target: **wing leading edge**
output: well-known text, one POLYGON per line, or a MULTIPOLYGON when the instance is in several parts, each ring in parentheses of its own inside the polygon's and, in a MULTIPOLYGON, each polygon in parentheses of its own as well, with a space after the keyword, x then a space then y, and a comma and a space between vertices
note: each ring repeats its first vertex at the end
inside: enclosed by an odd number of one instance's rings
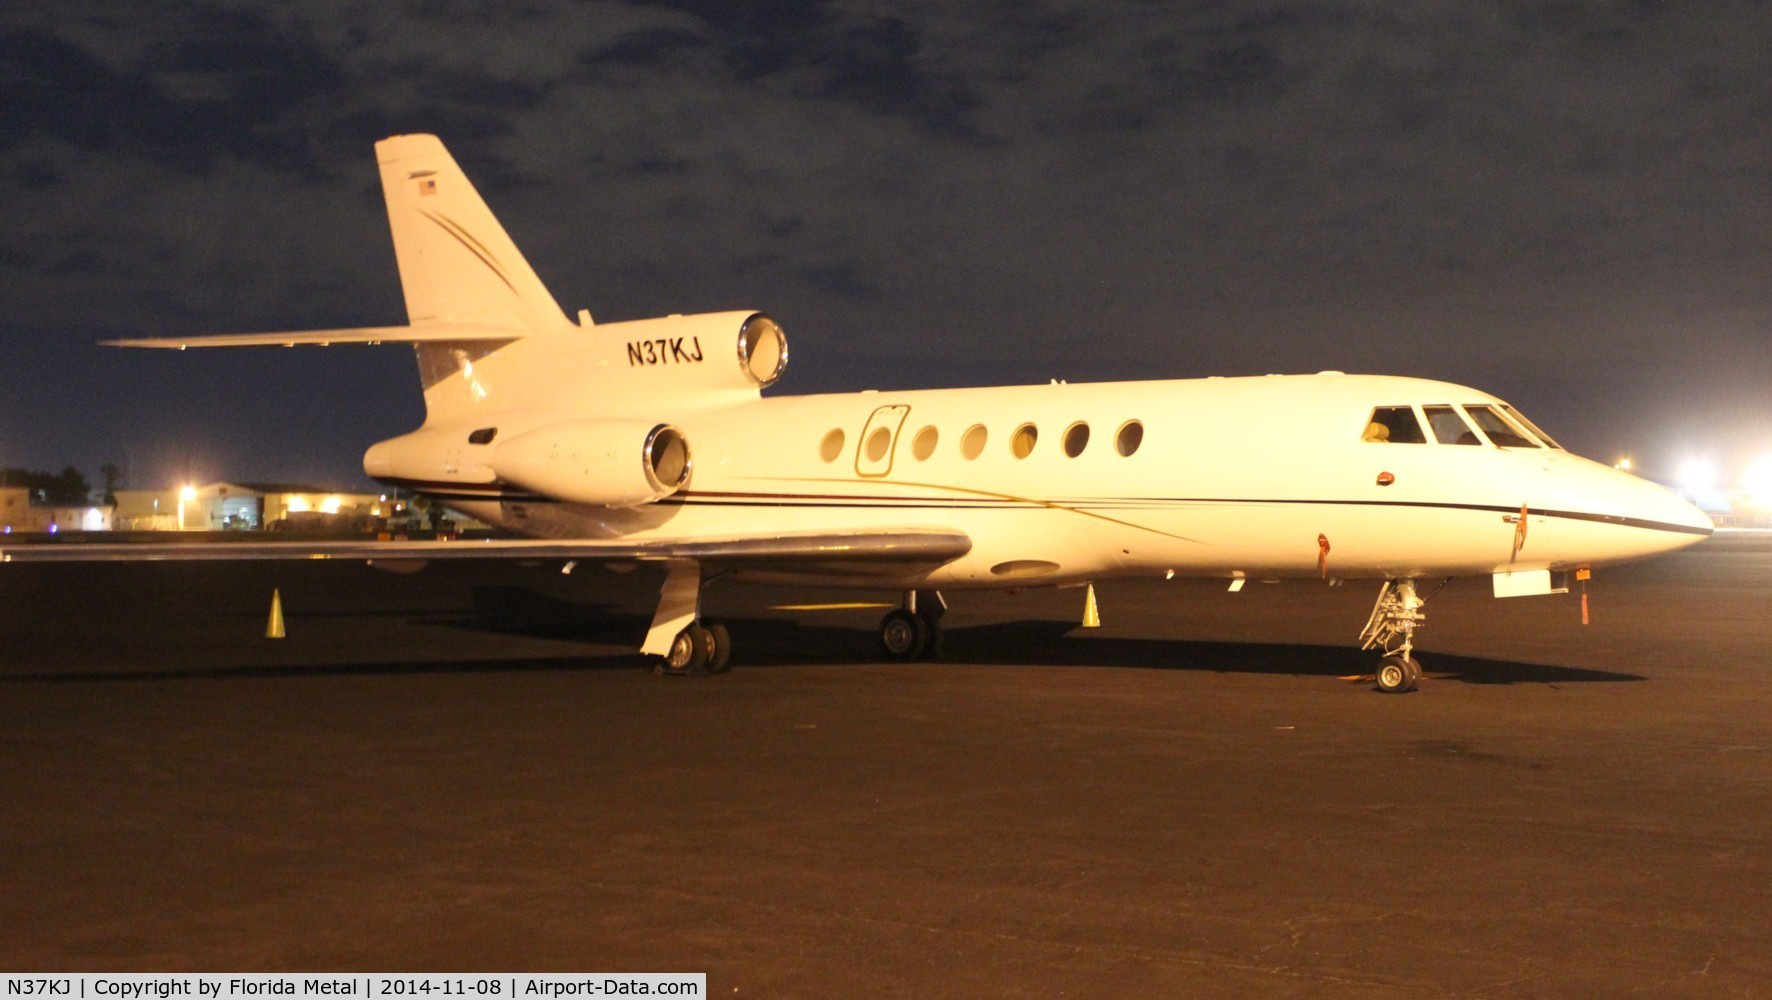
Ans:
POLYGON ((619 562, 631 561, 698 562, 707 565, 791 570, 800 566, 866 572, 871 565, 894 572, 921 565, 935 567, 964 555, 972 548, 968 535, 954 531, 919 528, 894 531, 789 534, 708 539, 592 540, 493 539, 461 541, 179 542, 110 543, 42 543, 0 547, 0 562, 191 561, 333 559, 400 561, 443 559, 554 559, 619 562))

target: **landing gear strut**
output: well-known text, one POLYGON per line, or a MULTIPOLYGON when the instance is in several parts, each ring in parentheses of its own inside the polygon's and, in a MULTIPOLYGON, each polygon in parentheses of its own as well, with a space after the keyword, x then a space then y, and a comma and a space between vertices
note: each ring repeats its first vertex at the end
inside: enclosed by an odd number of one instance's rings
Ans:
POLYGON ((1413 631, 1425 624, 1425 615, 1420 610, 1425 602, 1417 596, 1414 578, 1386 581, 1361 636, 1362 649, 1380 649, 1384 654, 1375 676, 1376 689, 1385 693, 1404 693, 1416 689, 1421 676, 1420 666, 1412 657, 1413 631))
POLYGON ((882 650, 890 660, 908 661, 920 658, 937 659, 942 654, 943 638, 940 620, 946 609, 945 602, 938 591, 906 591, 900 608, 888 613, 880 622, 880 642, 882 650))
POLYGON ((699 563, 689 562, 671 565, 661 593, 659 606, 641 651, 654 658, 654 673, 679 675, 705 669, 709 673, 723 673, 731 669, 731 641, 726 628, 719 624, 704 624, 699 619, 699 600, 702 583, 699 563))

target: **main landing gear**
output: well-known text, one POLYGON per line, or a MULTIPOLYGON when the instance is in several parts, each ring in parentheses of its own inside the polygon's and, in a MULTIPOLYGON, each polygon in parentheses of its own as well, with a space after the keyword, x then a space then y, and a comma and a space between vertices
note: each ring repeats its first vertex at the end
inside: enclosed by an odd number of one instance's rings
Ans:
POLYGON ((939 659, 942 650, 943 636, 940 621, 946 609, 945 602, 938 591, 906 591, 901 607, 885 615, 880 624, 880 645, 887 658, 897 661, 908 661, 920 658, 939 659))
POLYGON ((694 623, 679 632, 672 639, 668 652, 664 656, 655 659, 654 673, 680 675, 704 669, 711 675, 731 670, 731 642, 726 626, 716 623, 706 624, 694 623))
POLYGON ((693 562, 670 564, 661 594, 659 606, 640 652, 653 658, 655 673, 678 675, 704 670, 709 673, 723 673, 731 669, 731 642, 726 627, 715 623, 704 623, 699 620, 699 600, 702 583, 700 565, 693 562))
POLYGON ((1417 596, 1414 578, 1386 581, 1361 636, 1362 649, 1379 648, 1384 654, 1375 676, 1376 689, 1384 693, 1404 693, 1416 689, 1421 677, 1421 668, 1412 656, 1414 630, 1425 625, 1425 615, 1421 611, 1425 601, 1417 596))

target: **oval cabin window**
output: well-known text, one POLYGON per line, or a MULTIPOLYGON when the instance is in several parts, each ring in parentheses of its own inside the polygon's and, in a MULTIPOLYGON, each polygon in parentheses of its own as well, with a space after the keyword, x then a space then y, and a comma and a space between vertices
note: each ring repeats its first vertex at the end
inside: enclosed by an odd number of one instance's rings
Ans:
POLYGON ((1087 446, 1090 435, 1090 430, 1086 422, 1076 422, 1066 429, 1063 440, 1064 450, 1067 456, 1074 458, 1080 456, 1087 446))
POLYGON ((824 436, 820 446, 820 454, 823 461, 829 463, 836 461, 841 455, 845 440, 844 432, 840 429, 833 429, 824 436))
POLYGON ((886 457, 891 441, 891 431, 885 427, 878 427, 871 433, 866 444, 867 459, 871 462, 880 462, 886 457))
POLYGON ((1142 442, 1143 430, 1142 424, 1136 420, 1131 420, 1122 425, 1116 435, 1116 450, 1122 457, 1128 457, 1134 454, 1139 448, 1142 442))
POLYGON ((1038 439, 1037 427, 1031 423, 1027 423, 1018 427, 1012 436, 1011 443, 1012 452, 1017 459, 1029 457, 1034 448, 1038 439))
POLYGON ((926 460, 932 456, 938 444, 939 435, 937 429, 933 426, 927 426, 920 430, 913 441, 913 455, 919 461, 926 460))
POLYGON ((983 424, 975 424, 966 431, 961 443, 961 450, 963 457, 969 460, 978 458, 983 451, 987 442, 988 432, 983 424))

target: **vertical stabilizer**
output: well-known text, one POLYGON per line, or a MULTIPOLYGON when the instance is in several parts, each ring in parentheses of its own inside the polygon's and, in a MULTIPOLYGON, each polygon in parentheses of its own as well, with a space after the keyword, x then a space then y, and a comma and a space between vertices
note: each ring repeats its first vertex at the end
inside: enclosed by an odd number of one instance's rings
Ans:
POLYGON ((537 331, 570 323, 439 139, 431 134, 393 136, 375 144, 402 284, 410 321, 415 325, 430 323, 475 323, 537 331))

